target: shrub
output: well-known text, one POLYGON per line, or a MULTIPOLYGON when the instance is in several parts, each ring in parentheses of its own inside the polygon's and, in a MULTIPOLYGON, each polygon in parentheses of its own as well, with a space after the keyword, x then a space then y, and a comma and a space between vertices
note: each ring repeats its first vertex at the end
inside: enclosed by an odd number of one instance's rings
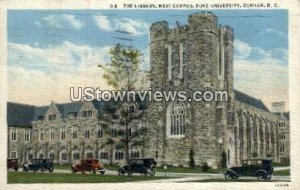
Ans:
POLYGON ((202 168, 203 172, 207 172, 209 169, 209 167, 206 161, 202 166, 202 168))

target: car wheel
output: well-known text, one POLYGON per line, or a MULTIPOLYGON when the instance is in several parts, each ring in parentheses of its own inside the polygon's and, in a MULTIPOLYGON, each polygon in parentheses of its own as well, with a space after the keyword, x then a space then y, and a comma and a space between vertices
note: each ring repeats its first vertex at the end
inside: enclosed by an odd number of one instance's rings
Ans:
POLYGON ((234 179, 234 178, 230 171, 228 171, 224 174, 225 178, 226 179, 234 179))
POLYGON ((103 175, 105 174, 105 171, 100 171, 100 174, 103 175))
POLYGON ((155 171, 152 169, 148 172, 150 176, 154 176, 155 175, 155 171))
POLYGON ((258 180, 265 180, 266 178, 266 174, 262 172, 259 172, 256 176, 258 180))
POLYGON ((125 170, 123 169, 119 169, 118 172, 119 177, 120 176, 124 176, 125 174, 125 170))

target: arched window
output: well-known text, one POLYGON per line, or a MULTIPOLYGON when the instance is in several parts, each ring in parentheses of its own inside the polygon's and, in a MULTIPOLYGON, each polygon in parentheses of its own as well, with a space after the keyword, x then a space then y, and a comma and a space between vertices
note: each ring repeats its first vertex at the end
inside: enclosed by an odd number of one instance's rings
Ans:
POLYGON ((280 150, 281 153, 284 153, 285 152, 284 147, 285 146, 280 146, 279 150, 280 150))
POLYGON ((42 149, 40 149, 37 155, 39 159, 43 159, 44 157, 44 153, 42 149))
POLYGON ((123 152, 121 151, 116 151, 115 154, 115 159, 118 160, 122 160, 123 158, 123 152))
POLYGON ((185 128, 186 112, 186 107, 184 103, 170 103, 167 110, 167 136, 184 136, 185 132, 185 128))
POLYGON ((34 158, 34 154, 32 149, 29 149, 28 153, 27 154, 27 160, 30 161, 34 158))
POLYGON ((73 160, 79 160, 80 158, 80 154, 78 150, 73 150, 72 152, 73 156, 73 160))
POLYGON ((60 161, 67 161, 67 152, 65 148, 63 148, 60 153, 60 161))
POLYGON ((53 159, 55 158, 55 154, 53 149, 52 148, 48 154, 48 158, 53 159))
POLYGON ((139 151, 137 150, 133 150, 131 153, 131 158, 139 158, 140 154, 139 156, 139 151))
POLYGON ((108 160, 108 153, 103 151, 101 152, 100 153, 100 159, 104 160, 108 160))

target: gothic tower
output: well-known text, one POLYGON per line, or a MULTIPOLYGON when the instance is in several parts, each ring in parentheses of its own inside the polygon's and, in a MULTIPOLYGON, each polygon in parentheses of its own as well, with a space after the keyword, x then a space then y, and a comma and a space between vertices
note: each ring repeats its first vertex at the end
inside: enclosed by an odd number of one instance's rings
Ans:
POLYGON ((164 21, 153 23, 150 28, 150 44, 151 88, 153 92, 157 90, 170 91, 186 91, 187 95, 187 100, 183 102, 173 102, 169 101, 155 102, 149 102, 149 116, 150 132, 151 141, 148 148, 148 155, 157 159, 160 164, 188 165, 189 159, 189 153, 192 149, 194 153, 194 158, 197 165, 201 165, 205 162, 214 167, 219 165, 222 151, 226 145, 227 132, 232 124, 233 77, 233 32, 231 28, 218 26, 216 17, 211 13, 197 13, 189 16, 187 25, 180 25, 177 21, 174 28, 169 28, 168 23, 164 21), (216 90, 228 90, 228 102, 217 102, 213 101, 209 102, 200 101, 200 102, 191 101, 194 91, 210 89, 213 93, 216 90))

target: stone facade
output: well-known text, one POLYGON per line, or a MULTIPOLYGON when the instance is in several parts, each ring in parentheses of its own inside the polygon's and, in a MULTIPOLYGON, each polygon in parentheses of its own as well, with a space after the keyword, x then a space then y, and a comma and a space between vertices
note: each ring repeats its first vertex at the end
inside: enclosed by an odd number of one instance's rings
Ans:
POLYGON ((164 21, 153 23, 150 28, 150 45, 151 87, 152 91, 159 90, 169 91, 182 90, 186 91, 189 99, 194 91, 208 89, 213 90, 226 90, 228 94, 228 102, 150 102, 148 107, 151 126, 151 136, 155 138, 149 145, 149 156, 157 158, 160 164, 189 165, 189 152, 193 149, 196 166, 206 163, 213 167, 220 167, 222 151, 226 153, 228 165, 237 165, 244 158, 273 156, 278 162, 278 123, 280 118, 275 114, 270 113, 261 101, 233 89, 233 31, 230 27, 218 25, 216 17, 210 13, 200 13, 189 16, 187 25, 181 25, 177 22, 174 28, 169 28, 168 23, 164 21), (179 131, 182 127, 184 132, 174 133, 172 127, 179 131))
MULTIPOLYGON (((234 89, 233 70, 233 50, 234 32, 230 27, 218 25, 217 19, 212 13, 198 13, 189 16, 187 25, 176 24, 175 28, 169 28, 168 23, 164 21, 153 23, 150 28, 150 53, 151 79, 150 83, 152 91, 158 90, 173 91, 185 90, 188 98, 192 98, 193 91, 206 89, 215 90, 226 90, 228 94, 228 101, 210 102, 156 102, 152 101, 147 103, 146 109, 137 108, 138 112, 143 112, 144 116, 140 119, 132 122, 130 128, 147 127, 147 142, 142 146, 130 146, 131 157, 153 157, 161 164, 181 165, 188 166, 190 159, 189 154, 192 149, 196 166, 206 163, 213 168, 220 167, 223 152, 225 153, 228 166, 239 165, 242 159, 257 157, 274 157, 276 162, 289 160, 289 118, 283 113, 271 113, 261 101, 234 89)), ((18 157, 22 163, 32 158, 51 157, 56 162, 62 163, 84 158, 96 158, 105 163, 110 162, 125 162, 124 150, 112 145, 107 145, 106 141, 109 137, 118 138, 116 130, 124 129, 124 125, 119 122, 120 113, 118 108, 112 113, 105 113, 104 107, 114 107, 110 104, 106 105, 96 102, 88 102, 57 104, 52 102, 49 106, 35 107, 30 120, 30 126, 12 124, 8 121, 9 130, 8 157, 18 157), (111 130, 110 134, 104 133, 101 125, 108 125, 111 130), (17 129, 17 139, 12 141, 12 133, 17 129), (30 139, 25 141, 25 130, 30 132, 30 139)), ((8 117, 13 113, 8 113, 8 117)))

